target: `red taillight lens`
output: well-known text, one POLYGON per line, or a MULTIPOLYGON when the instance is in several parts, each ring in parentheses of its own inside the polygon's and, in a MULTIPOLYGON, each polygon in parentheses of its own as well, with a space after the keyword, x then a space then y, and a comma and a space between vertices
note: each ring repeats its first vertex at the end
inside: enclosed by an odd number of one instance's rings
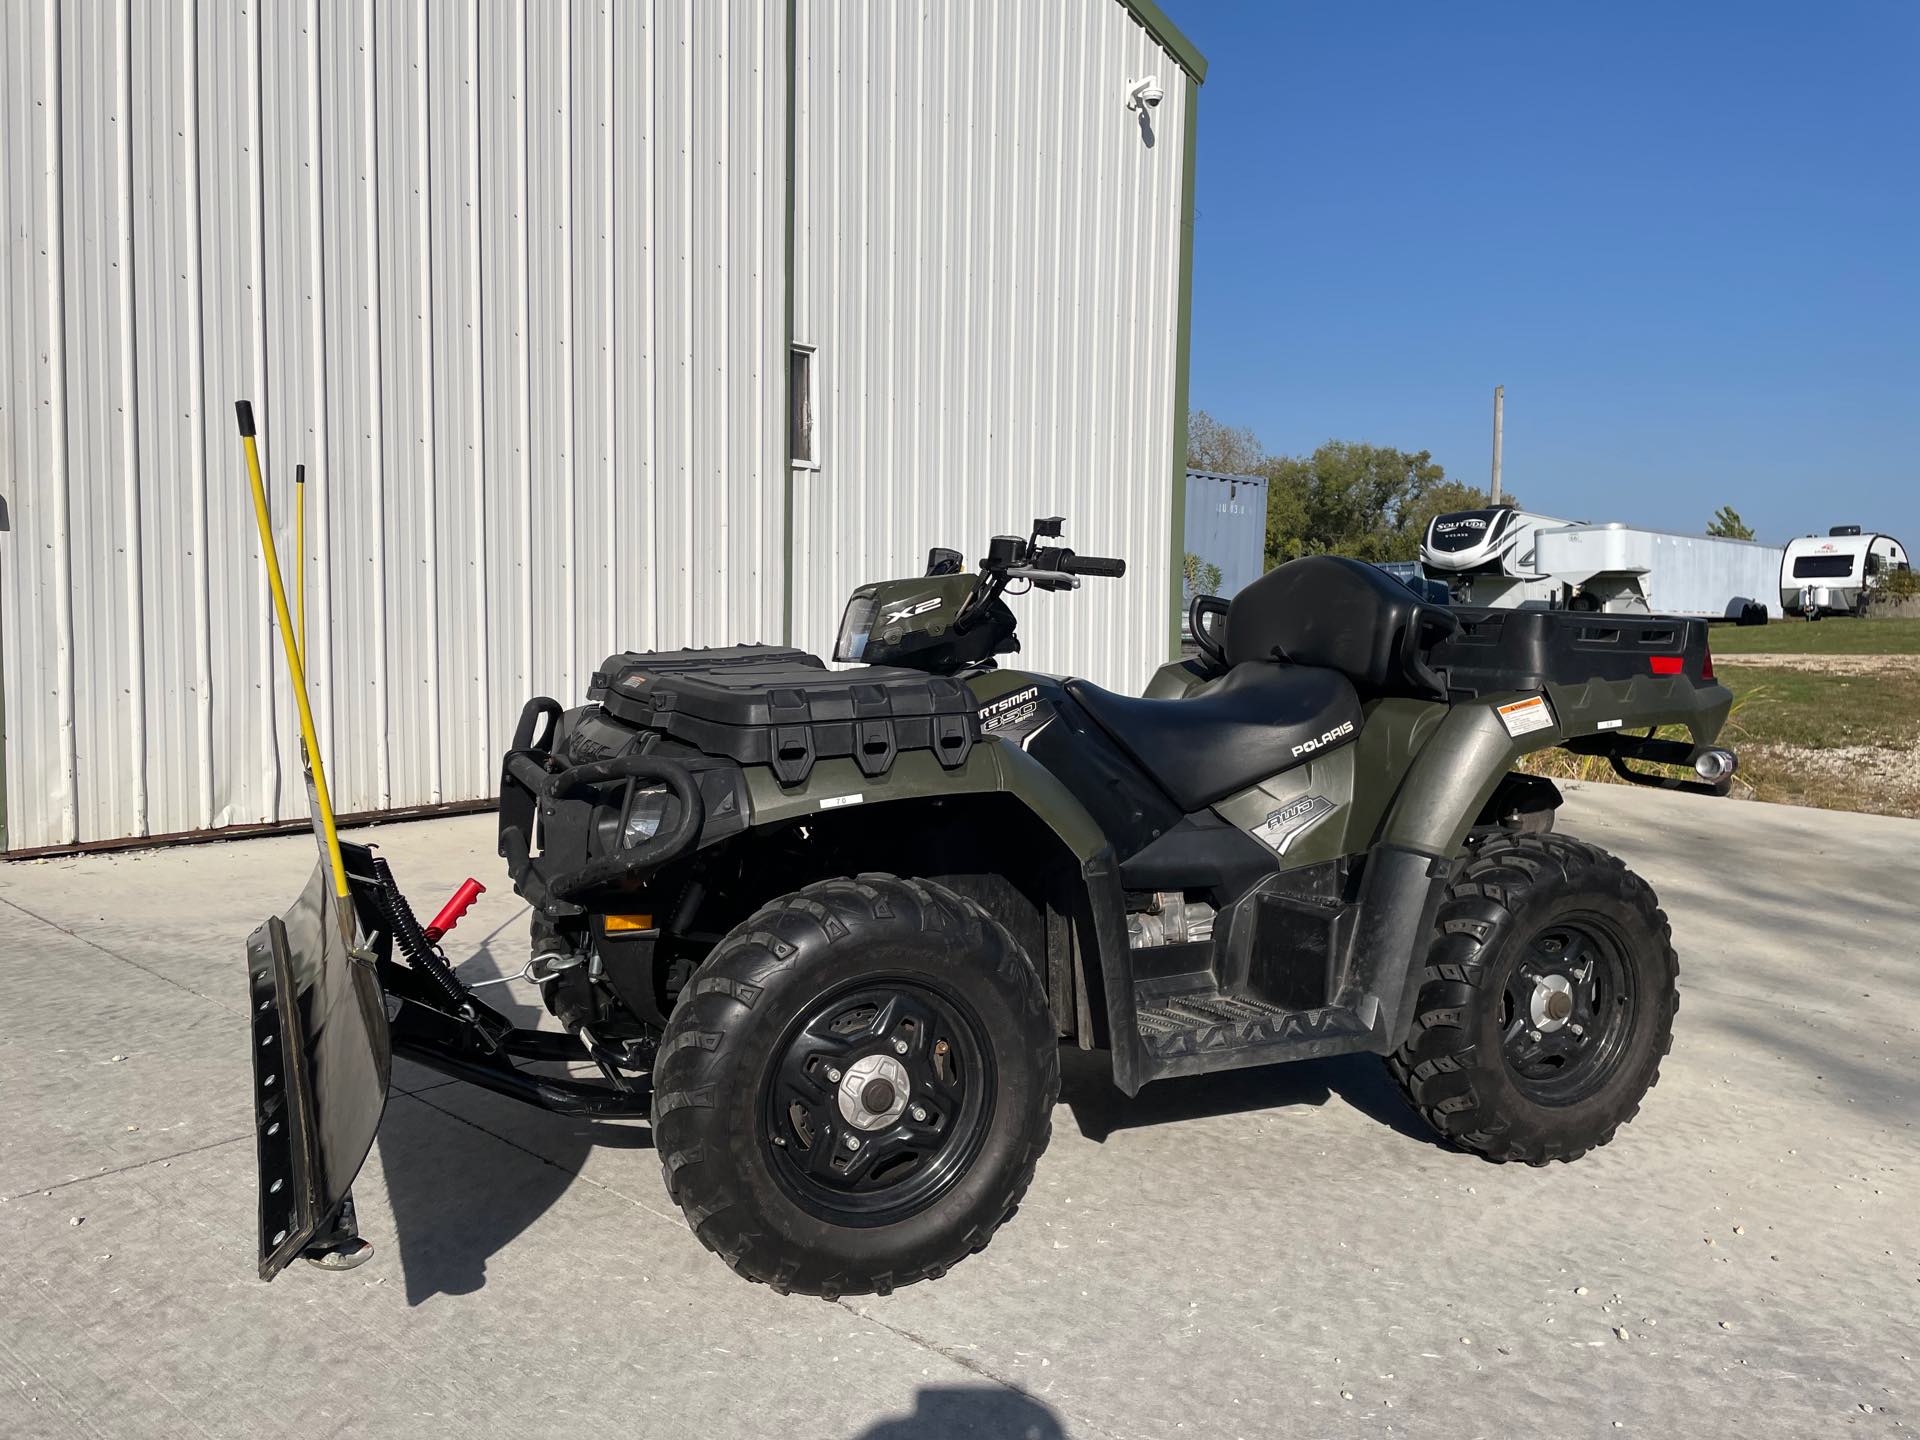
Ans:
POLYGON ((1657 655, 1649 657, 1651 672, 1656 675, 1676 675, 1682 673, 1683 667, 1682 657, 1657 655))
POLYGON ((1713 680, 1715 676, 1710 647, 1705 654, 1702 673, 1702 678, 1706 680, 1713 680))

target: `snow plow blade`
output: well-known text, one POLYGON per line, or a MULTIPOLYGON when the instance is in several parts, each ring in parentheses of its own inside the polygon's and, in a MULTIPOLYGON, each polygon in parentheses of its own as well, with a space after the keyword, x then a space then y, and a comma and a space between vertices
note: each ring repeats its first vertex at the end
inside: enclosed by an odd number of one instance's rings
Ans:
POLYGON ((377 967, 390 943, 364 920, 379 910, 370 850, 344 842, 340 848, 353 895, 354 915, 340 916, 329 866, 323 859, 291 910, 267 920, 247 938, 259 1193, 259 1275, 270 1280, 296 1256, 338 1254, 356 1242, 350 1188, 370 1150, 384 1111, 392 1065, 389 1023, 377 967))

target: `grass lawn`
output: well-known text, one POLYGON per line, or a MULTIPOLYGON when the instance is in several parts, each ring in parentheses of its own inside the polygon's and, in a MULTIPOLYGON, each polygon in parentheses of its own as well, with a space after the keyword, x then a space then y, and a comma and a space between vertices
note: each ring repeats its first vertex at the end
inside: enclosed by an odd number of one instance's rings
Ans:
POLYGON ((1722 735, 1741 756, 1741 778, 1764 800, 1920 818, 1920 666, 1907 661, 1872 670, 1837 673, 1724 663, 1715 667, 1721 679, 1736 695, 1736 710, 1722 735))
MULTIPOLYGON (((1920 618, 1864 620, 1831 616, 1820 621, 1776 620, 1762 626, 1713 625, 1710 641, 1719 680, 1735 693, 1735 707, 1720 739, 1741 756, 1735 791, 1768 801, 1920 818, 1920 618)), ((1615 781, 1607 762, 1555 751, 1532 754, 1523 768, 1555 778, 1615 781)))
POLYGON ((1813 623, 1802 620, 1775 620, 1763 626, 1712 625, 1711 646, 1714 655, 1765 654, 1851 655, 1874 654, 1920 654, 1920 618, 1862 620, 1849 617, 1831 617, 1813 623))
MULTIPOLYGON (((1876 666, 1872 660, 1848 662, 1838 671, 1747 664, 1716 658, 1717 677, 1734 693, 1736 705, 1720 739, 1740 756, 1739 793, 1768 801, 1920 818, 1920 663, 1902 657, 1876 666)), ((1558 779, 1615 780, 1606 762, 1551 749, 1528 756, 1524 769, 1558 779)), ((1748 633, 1767 633, 1783 627, 1768 626, 1748 633)))
POLYGON ((1869 673, 1840 673, 1743 665, 1716 657, 1716 675, 1736 696, 1736 711, 1726 730, 1737 749, 1740 743, 1787 744, 1815 748, 1869 745, 1888 747, 1912 746, 1920 736, 1920 667, 1905 666, 1869 673))

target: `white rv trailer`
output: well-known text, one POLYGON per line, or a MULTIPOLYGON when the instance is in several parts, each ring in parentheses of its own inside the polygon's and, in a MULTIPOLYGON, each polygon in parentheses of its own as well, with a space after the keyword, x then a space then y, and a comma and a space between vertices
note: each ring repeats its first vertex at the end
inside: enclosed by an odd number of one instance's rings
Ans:
POLYGON ((1778 593, 1784 550, 1756 542, 1637 528, 1611 522, 1541 531, 1536 538, 1536 565, 1566 588, 1567 607, 1618 613, 1649 613, 1759 623, 1782 614, 1778 593))
POLYGON ((1781 607, 1814 620, 1826 614, 1859 613, 1870 591, 1883 583, 1888 575, 1911 569, 1906 547, 1888 534, 1862 534, 1859 526, 1836 526, 1825 537, 1809 536, 1793 539, 1786 548, 1779 580, 1781 607))
POLYGON ((1430 521, 1421 549, 1421 561, 1429 577, 1448 582, 1455 604, 1478 607, 1553 608, 1562 598, 1563 584, 1536 563, 1536 535, 1542 531, 1563 528, 1574 522, 1507 507, 1493 508, 1443 514, 1430 521))

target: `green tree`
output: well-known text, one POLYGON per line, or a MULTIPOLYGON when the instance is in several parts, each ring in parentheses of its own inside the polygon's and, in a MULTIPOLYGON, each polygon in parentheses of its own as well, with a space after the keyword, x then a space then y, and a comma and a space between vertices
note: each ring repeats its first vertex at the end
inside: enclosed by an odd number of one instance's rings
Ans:
POLYGON ((1748 540, 1756 539, 1755 534, 1731 505, 1723 505, 1716 512, 1706 531, 1708 537, 1748 540))
POLYGON ((1258 473, 1257 468, 1265 457, 1264 448, 1249 428, 1225 425, 1203 410, 1189 412, 1187 468, 1225 474, 1248 475, 1258 473))
POLYGON ((1366 443, 1330 440, 1306 457, 1271 457, 1259 469, 1269 480, 1266 559, 1269 567, 1300 555, 1330 553, 1371 561, 1415 559, 1427 524, 1436 513, 1487 506, 1488 494, 1478 487, 1446 479, 1444 469, 1427 451, 1411 452, 1366 443))
POLYGON ((1222 573, 1219 567, 1188 551, 1183 558, 1183 580, 1186 596, 1189 600, 1196 595, 1217 594, 1222 581, 1222 573))

